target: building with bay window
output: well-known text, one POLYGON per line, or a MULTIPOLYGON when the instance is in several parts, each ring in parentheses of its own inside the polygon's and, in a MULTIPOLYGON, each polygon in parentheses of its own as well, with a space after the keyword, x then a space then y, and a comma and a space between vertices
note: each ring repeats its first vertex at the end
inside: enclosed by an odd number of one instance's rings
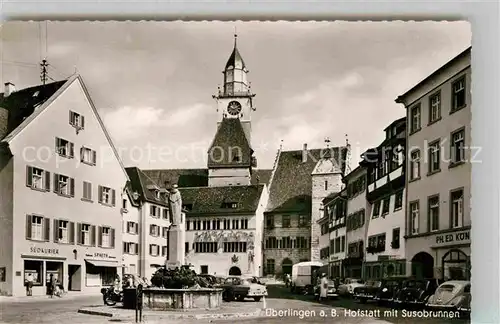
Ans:
POLYGON ((390 124, 385 130, 386 135, 385 140, 377 147, 364 152, 360 165, 367 169, 367 180, 366 199, 371 206, 371 213, 366 214, 367 218, 367 232, 365 241, 364 278, 378 279, 390 276, 405 274, 406 268, 405 247, 404 243, 405 225, 404 191, 405 181, 405 169, 404 158, 406 142, 406 118, 402 117, 390 124))
POLYGON ((408 266, 408 271, 417 276, 444 278, 449 279, 470 279, 470 229, 471 225, 470 210, 471 161, 477 153, 471 148, 471 48, 469 47, 398 98, 396 102, 404 105, 407 113, 408 135, 408 152, 406 184, 407 231, 406 252, 407 258, 412 261, 408 266))
POLYGON ((326 199, 324 206, 328 219, 329 238, 330 242, 328 266, 329 266, 329 273, 330 277, 337 278, 345 276, 344 261, 346 254, 346 224, 347 202, 346 195, 347 191, 345 189, 342 191, 334 194, 329 197, 328 202, 326 199))
POLYGON ((13 84, 7 83, 0 99, 0 216, 0 268, 4 268, 5 280, 0 283, 0 294, 17 296, 25 295, 25 282, 29 274, 34 280, 33 295, 45 295, 50 274, 68 291, 97 292, 103 286, 112 284, 122 264, 122 224, 120 197, 128 178, 115 149, 81 77, 77 75, 65 80, 27 88, 16 91, 13 84))

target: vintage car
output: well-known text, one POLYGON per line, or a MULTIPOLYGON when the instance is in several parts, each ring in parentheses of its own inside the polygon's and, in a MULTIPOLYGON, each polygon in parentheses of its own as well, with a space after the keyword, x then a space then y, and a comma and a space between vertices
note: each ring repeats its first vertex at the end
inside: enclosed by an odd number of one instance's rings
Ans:
POLYGON ((345 279, 343 283, 341 283, 338 287, 338 294, 341 296, 351 297, 353 294, 355 288, 363 286, 363 281, 360 279, 348 278, 346 279, 345 279))
POLYGON ((381 279, 381 284, 374 298, 378 305, 388 304, 392 303, 395 297, 399 291, 402 287, 404 282, 409 278, 405 276, 396 276, 392 277, 381 279))
MULTIPOLYGON (((327 298, 338 298, 338 296, 334 280, 328 279, 328 283, 327 298)), ((320 294, 320 283, 317 283, 314 288, 314 298, 317 300, 319 300, 320 294)))
POLYGON ((367 302, 369 300, 373 300, 376 296, 382 283, 381 281, 369 280, 368 279, 363 286, 355 287, 353 291, 353 297, 363 303, 367 302))
POLYGON ((447 281, 441 284, 436 290, 434 294, 429 297, 426 306, 433 309, 448 309, 460 311, 464 317, 470 315, 471 287, 470 281, 453 280, 451 281, 447 281))
POLYGON ((437 288, 443 281, 438 279, 411 279, 404 282, 402 287, 397 294, 394 300, 395 306, 404 307, 412 307, 423 308, 427 302, 429 297, 434 294, 437 288))
POLYGON ((242 301, 246 298, 252 298, 256 301, 260 301, 262 297, 267 296, 267 289, 264 285, 256 283, 252 283, 252 279, 233 276, 227 277, 224 283, 221 287, 223 288, 223 300, 227 302, 237 300, 242 301))

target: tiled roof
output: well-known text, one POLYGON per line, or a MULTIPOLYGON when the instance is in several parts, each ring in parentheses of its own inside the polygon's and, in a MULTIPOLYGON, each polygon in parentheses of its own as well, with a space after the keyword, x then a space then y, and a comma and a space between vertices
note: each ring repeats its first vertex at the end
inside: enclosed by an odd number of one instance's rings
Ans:
MULTIPOLYGON (((302 162, 303 150, 287 151, 282 151, 279 155, 274 176, 270 185, 270 194, 269 201, 266 212, 306 212, 310 213, 311 209, 312 181, 312 173, 317 163, 320 159, 327 151, 326 149, 309 149, 306 161, 302 162)), ((328 150, 335 160, 341 165, 342 172, 345 172, 345 156, 347 152, 346 147, 333 147, 328 150)))
POLYGON ((35 111, 35 108, 41 105, 59 90, 67 80, 63 81, 59 81, 46 84, 23 89, 11 93, 8 97, 4 97, 4 93, 0 93, 0 107, 7 109, 9 113, 6 136, 15 129, 28 117, 35 111))
POLYGON ((208 151, 208 167, 250 167, 252 162, 252 154, 253 152, 247 139, 240 121, 238 118, 224 118, 220 123, 213 141, 208 151), (241 154, 239 161, 234 160, 237 154, 241 154))
POLYGON ((132 192, 136 191, 147 201, 153 203, 164 206, 169 207, 163 194, 160 199, 156 199, 153 190, 148 189, 148 187, 153 186, 159 187, 156 183, 139 169, 136 167, 130 167, 125 169, 130 179, 132 192))
POLYGON ((237 186, 215 187, 183 188, 180 189, 183 201, 183 205, 190 205, 186 212, 188 216, 208 214, 212 215, 217 214, 253 213, 257 210, 264 185, 252 185, 248 186, 237 186), (237 203, 236 208, 223 208, 223 203, 237 203))
MULTIPOLYGON (((161 187, 167 187, 176 183, 180 188, 193 187, 204 187, 208 186, 208 169, 156 169, 152 170, 143 170, 141 171, 161 187)), ((262 184, 268 184, 271 176, 272 170, 266 169, 258 169, 252 171, 251 185, 262 184)))
POLYGON ((335 199, 340 193, 338 192, 333 192, 335 193, 331 193, 326 197, 322 200, 323 205, 327 205, 327 204, 335 199))

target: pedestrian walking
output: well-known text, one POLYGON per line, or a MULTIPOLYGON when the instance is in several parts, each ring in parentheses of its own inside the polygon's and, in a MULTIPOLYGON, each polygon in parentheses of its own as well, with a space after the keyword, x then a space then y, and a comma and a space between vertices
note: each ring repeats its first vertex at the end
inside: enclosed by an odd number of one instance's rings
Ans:
POLYGON ((34 281, 33 277, 31 273, 29 273, 26 279, 26 292, 27 296, 32 296, 32 292, 33 282, 34 281))
POLYGON ((50 274, 50 277, 48 287, 48 293, 50 298, 53 298, 54 295, 56 290, 56 281, 53 274, 50 274))
POLYGON ((319 300, 322 301, 323 299, 327 299, 328 284, 328 280, 326 275, 327 274, 323 273, 320 282, 320 289, 319 300))

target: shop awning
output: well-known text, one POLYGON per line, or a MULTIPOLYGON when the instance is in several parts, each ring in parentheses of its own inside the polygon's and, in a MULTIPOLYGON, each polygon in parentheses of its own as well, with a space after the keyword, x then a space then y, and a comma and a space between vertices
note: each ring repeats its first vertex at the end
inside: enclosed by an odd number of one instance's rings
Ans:
POLYGON ((93 260, 85 259, 85 261, 91 264, 96 267, 122 267, 122 265, 118 263, 118 261, 97 260, 93 260))

